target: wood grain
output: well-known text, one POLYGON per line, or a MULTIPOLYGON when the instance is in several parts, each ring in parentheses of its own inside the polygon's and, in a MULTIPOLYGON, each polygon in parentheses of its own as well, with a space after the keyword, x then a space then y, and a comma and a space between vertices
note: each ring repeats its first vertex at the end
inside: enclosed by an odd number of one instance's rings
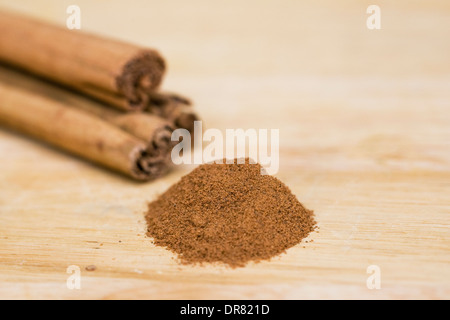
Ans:
MULTIPOLYGON (((337 3, 332 1, 207 2, 198 0, 193 2, 142 3, 125 12, 121 1, 109 1, 107 14, 102 1, 79 1, 83 13, 82 28, 158 48, 169 62, 168 78, 163 87, 192 96, 207 128, 280 128, 280 166, 277 176, 288 185, 306 207, 315 211, 320 228, 309 239, 273 260, 234 269, 217 266, 180 266, 169 251, 155 246, 145 235, 144 213, 146 205, 192 168, 184 167, 153 183, 138 184, 13 133, 0 129, 0 298, 109 299, 128 298, 228 298, 281 299, 304 298, 405 298, 448 299, 450 295, 450 182, 450 10, 449 1, 405 2, 377 1, 382 10, 382 30, 366 30, 366 4, 356 0, 337 3), (81 266, 81 290, 69 290, 66 285, 68 265, 81 266), (381 270, 381 290, 369 290, 366 285, 368 265, 378 265, 381 270), (166 17, 183 22, 182 26, 165 22, 166 17), (84 271, 87 265, 97 265, 96 271, 84 271)), ((46 1, 0 1, 0 6, 35 14, 52 21, 64 23, 66 2, 46 1)))

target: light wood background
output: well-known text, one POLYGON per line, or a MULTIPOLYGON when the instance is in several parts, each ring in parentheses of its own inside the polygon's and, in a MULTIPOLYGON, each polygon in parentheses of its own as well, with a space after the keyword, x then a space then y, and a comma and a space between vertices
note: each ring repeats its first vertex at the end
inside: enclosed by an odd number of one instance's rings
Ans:
POLYGON ((286 183, 305 206, 315 211, 321 229, 309 237, 315 241, 301 244, 272 260, 237 269, 214 266, 179 266, 170 252, 153 245, 145 235, 146 227, 143 215, 147 204, 191 169, 181 168, 153 183, 137 183, 0 128, 0 298, 112 299, 127 298, 225 298, 280 299, 303 298, 407 298, 450 299, 450 5, 449 1, 265 1, 132 1, 10 1, 0 0, 0 8, 10 8, 65 25, 67 5, 78 4, 82 11, 82 28, 158 48, 167 58, 170 69, 163 88, 186 94, 193 98, 206 126, 217 128, 280 128, 280 166, 277 177, 286 183), (371 3, 381 6, 381 30, 367 30, 366 9, 371 3), (366 285, 368 265, 378 265, 381 270, 381 290, 369 290, 366 285), (66 268, 71 265, 81 267, 81 290, 68 290, 66 268), (84 271, 87 265, 97 265, 97 271, 84 271))

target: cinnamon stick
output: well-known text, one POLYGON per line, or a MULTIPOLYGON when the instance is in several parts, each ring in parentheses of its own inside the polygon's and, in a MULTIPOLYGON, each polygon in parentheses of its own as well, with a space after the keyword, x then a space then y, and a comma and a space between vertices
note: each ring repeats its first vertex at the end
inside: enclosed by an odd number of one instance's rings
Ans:
POLYGON ((124 110, 142 110, 148 105, 150 93, 156 89, 161 82, 165 68, 165 61, 156 50, 143 48, 138 46, 85 33, 78 30, 70 30, 45 23, 21 15, 0 11, 0 60, 65 85, 124 110))
POLYGON ((92 114, 69 106, 56 100, 38 94, 32 91, 10 85, 0 82, 0 124, 12 129, 44 141, 77 155, 125 174, 139 180, 150 180, 160 176, 167 170, 170 159, 168 148, 158 149, 158 146, 151 145, 114 125, 92 114))
POLYGON ((83 96, 77 95, 60 87, 38 78, 26 75, 12 68, 0 65, 0 82, 23 88, 30 92, 48 97, 58 102, 71 107, 80 109, 90 113, 103 119, 146 142, 148 152, 153 149, 152 154, 161 153, 167 154, 173 146, 171 139, 173 127, 171 122, 155 115, 135 112, 130 113, 126 113, 110 108, 83 96))

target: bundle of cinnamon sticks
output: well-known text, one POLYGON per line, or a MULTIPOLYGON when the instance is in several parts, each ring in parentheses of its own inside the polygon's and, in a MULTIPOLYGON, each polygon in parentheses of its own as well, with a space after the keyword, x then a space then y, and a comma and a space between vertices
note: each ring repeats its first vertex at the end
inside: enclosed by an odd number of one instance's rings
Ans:
POLYGON ((143 48, 134 45, 48 24, 20 15, 0 11, 0 125, 44 141, 72 153, 140 180, 152 180, 164 174, 170 167, 170 155, 172 146, 171 133, 176 128, 193 129, 194 121, 198 119, 189 100, 179 95, 165 92, 159 90, 166 66, 164 59, 156 50, 143 48))

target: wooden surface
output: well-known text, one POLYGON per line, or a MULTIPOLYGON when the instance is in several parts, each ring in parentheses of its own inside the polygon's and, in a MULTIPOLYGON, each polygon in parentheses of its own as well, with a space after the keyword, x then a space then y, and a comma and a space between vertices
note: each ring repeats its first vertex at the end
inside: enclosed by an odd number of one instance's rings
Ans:
MULTIPOLYGON (((124 1, 87 1, 75 1, 82 9, 82 28, 159 48, 169 61, 169 73, 163 88, 191 95, 208 128, 280 128, 280 166, 277 176, 288 185, 306 207, 315 211, 321 229, 309 237, 315 241, 300 244, 273 260, 240 268, 179 266, 170 252, 153 245, 145 235, 146 226, 143 216, 147 204, 191 169, 181 168, 153 183, 136 183, 11 132, 0 129, 0 298, 104 298, 254 298, 290 299, 295 298, 450 298, 450 232, 450 3, 446 1, 338 1, 178 1, 135 1, 135 6, 124 10, 124 1), (379 4, 382 14, 382 30, 367 30, 365 22, 368 4, 379 4), (366 285, 368 265, 378 265, 381 270, 381 290, 369 290, 366 285), (69 265, 81 267, 81 290, 69 290, 66 285, 69 265), (88 272, 83 268, 94 264, 98 270, 88 272)), ((63 24, 66 18, 65 9, 72 1, 2 1, 0 8, 11 8, 63 24)))

